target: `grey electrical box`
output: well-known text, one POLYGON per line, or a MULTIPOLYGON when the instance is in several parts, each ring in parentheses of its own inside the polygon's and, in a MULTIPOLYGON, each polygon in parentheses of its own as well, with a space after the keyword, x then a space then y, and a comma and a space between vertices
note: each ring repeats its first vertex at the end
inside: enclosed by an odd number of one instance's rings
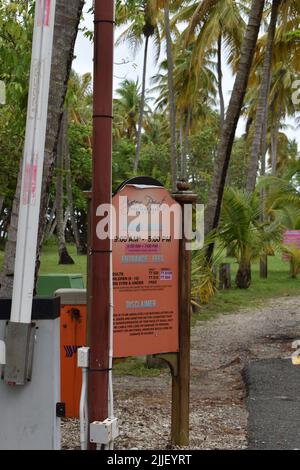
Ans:
MULTIPOLYGON (((61 402, 60 387, 60 299, 34 299, 32 315, 32 320, 35 324, 35 328, 31 327, 31 332, 27 331, 17 332, 18 338, 22 337, 21 341, 23 345, 30 343, 30 337, 34 331, 34 351, 32 365, 32 374, 31 381, 22 386, 9 385, 4 380, 0 380, 0 450, 57 450, 61 448, 60 433, 60 418, 57 412, 57 404, 61 402)), ((8 328, 7 324, 10 317, 11 299, 0 299, 0 340, 5 341, 10 337, 12 342, 16 340, 14 325, 8 328)), ((24 367, 22 371, 22 376, 28 376, 28 366, 31 362, 30 357, 32 350, 29 346, 27 359, 23 361, 24 367)), ((6 368, 7 377, 11 375, 6 368)), ((13 379, 18 373, 15 376, 11 367, 13 379)), ((4 373, 6 365, 3 369, 4 373)))
POLYGON ((36 327, 35 323, 28 324, 9 322, 7 324, 5 337, 6 351, 6 363, 4 371, 4 381, 10 385, 24 385, 31 380, 32 370, 32 366, 34 347, 36 327))

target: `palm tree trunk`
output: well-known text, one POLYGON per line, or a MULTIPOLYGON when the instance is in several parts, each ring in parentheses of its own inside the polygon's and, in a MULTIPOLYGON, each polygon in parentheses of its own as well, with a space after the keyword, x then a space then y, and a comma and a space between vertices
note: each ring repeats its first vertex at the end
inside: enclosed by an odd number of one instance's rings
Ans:
POLYGON ((239 265, 239 266, 236 277, 236 281, 235 281, 238 288, 243 289, 247 289, 250 287, 251 281, 251 264, 245 260, 241 259, 239 265))
POLYGON ((147 67, 148 51, 149 41, 149 37, 147 34, 145 42, 144 59, 143 70, 142 89, 139 118, 138 124, 137 139, 137 143, 135 160, 134 165, 134 173, 137 173, 140 157, 141 144, 142 134, 142 128, 144 112, 145 104, 146 82, 147 67))
POLYGON ((184 159, 184 113, 182 113, 180 117, 179 139, 180 143, 180 174, 182 179, 183 179, 183 175, 184 159))
POLYGON ((0 215, 1 215, 3 208, 5 197, 4 195, 0 195, 0 215))
MULTIPOLYGON (((49 189, 53 171, 54 157, 54 151, 57 145, 60 124, 67 87, 68 80, 74 55, 74 48, 83 7, 85 0, 57 0, 56 5, 56 11, 54 37, 49 99, 48 110, 48 117, 45 150, 45 157, 43 181, 43 189, 41 199, 40 219, 38 241, 38 247, 36 267, 36 279, 38 274, 39 264, 39 259, 41 248, 41 243, 46 224, 46 215, 49 189)), ((18 181, 14 198, 11 220, 8 232, 8 236, 5 248, 4 260, 0 280, 0 297, 10 297, 12 293, 16 245, 20 193, 21 185, 22 165, 19 170, 18 181)))
MULTIPOLYGON (((71 223, 74 237, 77 250, 77 254, 85 254, 85 250, 82 246, 80 240, 80 236, 76 219, 75 215, 74 206, 72 187, 72 178, 71 167, 70 154, 68 142, 68 136, 66 136, 65 149, 66 149, 65 158, 66 182, 66 190, 70 215, 71 223)), ((68 116, 66 119, 68 120, 68 116)))
POLYGON ((172 47, 172 42, 170 22, 169 0, 165 0, 164 5, 165 33, 166 32, 167 57, 168 69, 168 83, 169 105, 170 132, 171 140, 171 153, 170 151, 171 159, 172 187, 173 191, 177 190, 176 189, 177 177, 177 158, 176 135, 176 112, 175 99, 174 82, 173 73, 174 67, 172 47))
POLYGON ((183 156, 182 163, 181 176, 182 180, 186 181, 187 177, 187 158, 189 151, 189 133, 191 121, 191 107, 189 107, 187 111, 186 119, 185 132, 183 148, 183 156))
POLYGON ((22 177, 22 158, 20 162, 15 195, 12 206, 10 217, 10 221, 9 226, 7 232, 7 240, 5 246, 4 256, 1 275, 0 278, 0 297, 9 297, 12 295, 12 291, 14 271, 15 257, 16 245, 18 222, 18 218, 20 198, 21 185, 22 177))
MULTIPOLYGON (((270 86, 272 65, 272 55, 279 7, 281 0, 273 0, 272 5, 272 9, 270 22, 268 30, 268 35, 262 71, 262 80, 260 89, 256 114, 255 126, 254 130, 252 147, 247 178, 246 190, 251 193, 255 188, 258 168, 259 158, 261 151, 263 137, 264 121, 267 121, 268 98, 270 86)), ((265 130, 268 128, 265 125, 265 130)))
POLYGON ((46 229, 44 233, 44 241, 48 240, 50 236, 51 235, 53 234, 52 229, 56 219, 56 200, 55 198, 50 214, 49 219, 47 223, 46 229))
POLYGON ((58 244, 59 260, 59 264, 74 264, 73 260, 70 256, 67 249, 66 245, 65 232, 64 203, 64 168, 65 148, 65 144, 67 132, 67 128, 66 111, 65 111, 62 119, 58 143, 57 154, 57 173, 56 196, 56 203, 57 209, 56 213, 57 217, 57 232, 58 244))
MULTIPOLYGON (((263 279, 267 279, 268 277, 268 255, 263 253, 260 257, 260 278, 263 279)), ((261 207, 260 221, 263 222, 266 220, 265 201, 266 191, 264 187, 260 188, 260 209, 261 207)), ((265 175, 266 159, 266 144, 263 144, 261 174, 262 176, 265 175)))
POLYGON ((222 83, 223 76, 222 69, 222 34, 220 34, 218 39, 217 54, 217 65, 218 83, 218 87, 220 106, 220 127, 221 133, 224 124, 225 116, 225 107, 223 90, 222 83))
POLYGON ((271 144, 271 155, 272 171, 272 175, 276 177, 277 169, 277 159, 278 143, 278 139, 280 126, 281 110, 281 106, 278 112, 277 118, 274 124, 271 129, 271 138, 270 136, 271 144))
MULTIPOLYGON (((267 144, 267 140, 268 118, 268 107, 267 105, 266 116, 263 122, 262 131, 261 155, 261 166, 260 175, 264 177, 266 170, 266 164, 267 144)), ((260 278, 267 279, 268 275, 268 258, 267 254, 262 254, 260 257, 260 278)), ((260 218, 260 222, 264 222, 266 218, 265 207, 265 188, 261 187, 260 190, 260 205, 261 209, 260 218)))
POLYGON ((57 217, 55 217, 55 219, 52 224, 50 228, 48 238, 52 236, 54 233, 56 229, 57 225, 57 217))
MULTIPOLYGON (((237 73, 221 136, 221 139, 218 151, 218 156, 215 162, 212 184, 210 189, 209 200, 206 211, 206 233, 218 227, 221 207, 228 168, 236 130, 247 87, 250 72, 260 27, 265 0, 253 0, 248 23, 241 49, 241 55, 237 73)), ((207 255, 207 259, 210 260, 212 256, 214 246, 213 244, 208 248, 207 255)))

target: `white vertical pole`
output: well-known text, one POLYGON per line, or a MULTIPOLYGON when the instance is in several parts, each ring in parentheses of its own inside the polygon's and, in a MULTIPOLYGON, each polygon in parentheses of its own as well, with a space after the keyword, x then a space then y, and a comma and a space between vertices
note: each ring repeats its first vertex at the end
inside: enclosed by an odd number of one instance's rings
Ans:
POLYGON ((42 182, 46 133, 49 91, 54 29, 56 0, 36 0, 36 5, 32 51, 29 94, 23 162, 22 184, 21 188, 16 255, 14 277, 11 321, 18 323, 30 323, 32 306, 37 244, 42 182))

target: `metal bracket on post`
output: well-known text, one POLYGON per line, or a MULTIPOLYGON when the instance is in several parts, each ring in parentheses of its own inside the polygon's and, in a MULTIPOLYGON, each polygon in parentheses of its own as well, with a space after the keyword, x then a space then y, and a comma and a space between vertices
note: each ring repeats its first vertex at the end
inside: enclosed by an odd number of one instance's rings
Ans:
POLYGON ((33 355, 34 347, 36 326, 35 323, 26 324, 22 323, 8 322, 7 324, 5 341, 6 347, 6 363, 4 371, 4 381, 9 385, 24 385, 31 380, 32 372, 33 355))
POLYGON ((178 373, 178 353, 163 353, 159 354, 156 354, 152 356, 156 358, 162 360, 167 363, 171 371, 171 373, 173 377, 177 377, 178 373))

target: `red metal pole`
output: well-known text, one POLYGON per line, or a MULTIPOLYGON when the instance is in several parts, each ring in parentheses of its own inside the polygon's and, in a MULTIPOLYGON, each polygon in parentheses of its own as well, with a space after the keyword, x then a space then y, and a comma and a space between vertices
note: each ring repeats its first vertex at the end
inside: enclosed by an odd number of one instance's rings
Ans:
MULTIPOLYGON (((96 233, 96 226, 100 219, 96 215, 97 208, 100 204, 111 203, 112 191, 112 115, 113 75, 114 20, 114 0, 95 0, 94 53, 94 105, 93 128, 93 172, 91 214, 91 244, 89 256, 89 300, 88 341, 90 348, 90 359, 88 399, 89 422, 102 421, 108 417, 108 378, 109 356, 109 308, 110 266, 111 247, 110 240, 98 240, 96 233)), ((94 448, 91 444, 89 448, 94 448)))

